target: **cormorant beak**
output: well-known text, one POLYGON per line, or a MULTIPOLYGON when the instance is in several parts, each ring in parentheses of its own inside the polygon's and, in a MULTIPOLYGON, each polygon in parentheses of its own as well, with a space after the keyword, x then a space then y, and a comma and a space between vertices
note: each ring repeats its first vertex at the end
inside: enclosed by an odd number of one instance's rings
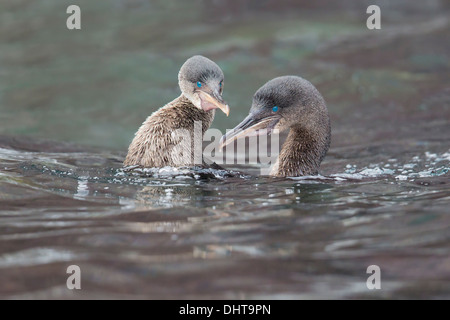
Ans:
POLYGON ((224 112, 228 117, 230 110, 230 109, 228 105, 226 104, 221 95, 217 92, 213 91, 210 93, 206 92, 202 90, 198 90, 199 95, 201 100, 201 103, 203 110, 207 111, 218 108, 224 112))
POLYGON ((220 140, 218 149, 220 150, 235 140, 247 136, 258 136, 271 133, 281 118, 279 115, 271 115, 261 118, 257 117, 257 114, 254 115, 250 114, 239 124, 232 130, 227 132, 220 140))

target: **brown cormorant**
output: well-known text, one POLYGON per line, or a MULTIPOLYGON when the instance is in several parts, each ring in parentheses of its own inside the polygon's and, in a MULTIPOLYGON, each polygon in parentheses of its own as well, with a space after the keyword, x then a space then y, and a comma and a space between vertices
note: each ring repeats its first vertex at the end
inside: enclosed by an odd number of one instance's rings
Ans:
POLYGON ((139 129, 129 147, 127 156, 124 162, 124 166, 157 167, 171 166, 175 167, 199 165, 203 163, 201 152, 201 146, 203 135, 210 126, 213 120, 216 108, 220 109, 229 116, 229 108, 222 98, 224 75, 219 66, 208 58, 197 55, 187 60, 180 69, 178 79, 181 95, 149 116, 139 129), (196 123, 199 130, 195 131, 196 123), (200 164, 198 157, 200 151, 200 164), (196 146, 200 145, 200 150, 196 146))

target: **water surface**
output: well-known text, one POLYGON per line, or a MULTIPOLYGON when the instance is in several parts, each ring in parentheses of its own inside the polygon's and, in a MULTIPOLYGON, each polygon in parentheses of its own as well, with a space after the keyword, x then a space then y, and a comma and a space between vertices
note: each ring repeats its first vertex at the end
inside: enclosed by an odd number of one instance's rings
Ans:
POLYGON ((343 167, 339 163, 344 154, 337 152, 330 156, 325 166, 335 174, 289 179, 244 176, 198 179, 175 172, 154 178, 126 175, 121 168, 121 157, 115 154, 86 152, 29 152, 1 148, 1 253, 0 258, 2 297, 15 298, 329 298, 448 298, 450 218, 447 211, 450 204, 449 190, 450 150, 443 153, 419 153, 411 158, 398 154, 384 162, 363 167, 360 162, 351 160, 343 167), (66 268, 74 263, 82 268, 82 291, 72 292, 65 288, 66 268), (382 271, 382 290, 373 293, 366 288, 366 267, 378 264, 382 271))
POLYGON ((450 298, 450 143, 450 49, 448 45, 450 8, 446 1, 380 3, 383 18, 381 31, 370 31, 365 27, 366 7, 375 1, 314 2, 304 1, 216 1, 206 7, 201 0, 187 6, 168 1, 78 1, 83 11, 83 30, 78 33, 66 33, 65 1, 44 1, 34 2, 5 0, 0 5, 0 287, 0 298, 149 298, 153 299, 212 298, 261 299, 334 298, 450 298), (232 108, 229 119, 218 113, 212 127, 222 129, 234 127, 247 114, 253 92, 269 79, 284 74, 298 74, 310 80, 326 98, 332 121, 332 144, 318 177, 283 179, 258 176, 259 165, 231 166, 227 167, 243 173, 229 177, 214 171, 203 174, 163 169, 153 178, 125 174, 121 168, 127 145, 146 116, 179 94, 176 82, 177 69, 188 56, 201 53, 217 61, 226 75, 224 96, 232 108), (67 290, 67 266, 79 265, 82 272, 82 290, 67 290), (381 290, 368 290, 366 268, 372 264, 381 267, 381 290))

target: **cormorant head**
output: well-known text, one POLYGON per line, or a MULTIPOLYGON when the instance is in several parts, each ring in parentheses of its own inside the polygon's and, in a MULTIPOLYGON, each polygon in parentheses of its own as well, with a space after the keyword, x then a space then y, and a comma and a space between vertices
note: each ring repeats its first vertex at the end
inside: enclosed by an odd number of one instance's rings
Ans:
POLYGON ((232 130, 222 137, 220 147, 224 146, 243 136, 269 134, 276 129, 282 132, 291 128, 299 127, 315 129, 314 126, 329 126, 329 124, 323 124, 320 122, 327 118, 321 115, 327 114, 325 102, 323 98, 316 88, 308 81, 298 76, 283 76, 272 79, 256 91, 253 97, 252 105, 248 116, 232 130))
POLYGON ((180 89, 185 96, 198 108, 202 110, 207 111, 218 108, 221 109, 228 117, 229 111, 229 107, 222 98, 224 75, 222 71, 218 65, 209 59, 200 55, 196 55, 188 59, 181 68, 178 76, 180 89))

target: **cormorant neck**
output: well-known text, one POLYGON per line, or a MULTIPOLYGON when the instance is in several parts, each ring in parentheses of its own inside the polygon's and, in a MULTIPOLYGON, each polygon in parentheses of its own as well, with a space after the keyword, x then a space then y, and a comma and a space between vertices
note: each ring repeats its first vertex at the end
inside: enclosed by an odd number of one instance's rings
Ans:
POLYGON ((296 176, 313 175, 318 174, 320 164, 328 150, 330 144, 331 130, 328 115, 316 124, 308 127, 299 125, 291 127, 286 140, 282 147, 280 154, 272 170, 271 175, 284 177, 289 176, 296 176))
POLYGON ((182 92, 179 98, 188 101, 198 109, 203 111, 201 107, 201 103, 200 98, 196 95, 191 93, 187 93, 183 91, 182 92))
POLYGON ((204 134, 211 124, 214 118, 215 114, 215 110, 203 111, 205 110, 198 108, 183 92, 179 97, 174 100, 170 105, 176 106, 178 110, 178 118, 184 123, 191 123, 193 127, 195 121, 201 121, 202 129, 204 134))
POLYGON ((191 104, 195 106, 193 102, 192 102, 190 98, 189 98, 182 92, 180 96, 176 99, 174 100, 180 101, 187 104, 191 104))

